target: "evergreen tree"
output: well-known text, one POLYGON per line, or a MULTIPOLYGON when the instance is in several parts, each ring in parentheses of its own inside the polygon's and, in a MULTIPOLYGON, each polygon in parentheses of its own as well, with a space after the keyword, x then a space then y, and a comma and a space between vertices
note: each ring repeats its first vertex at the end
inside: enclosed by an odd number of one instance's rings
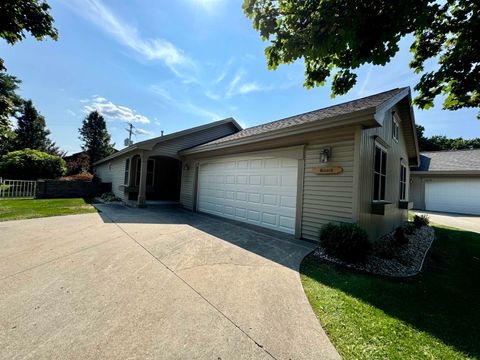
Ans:
POLYGON ((14 144, 15 136, 10 119, 22 104, 22 99, 16 92, 18 85, 21 82, 16 77, 9 75, 4 72, 0 72, 0 155, 1 155, 13 150, 14 144))
POLYGON ((45 119, 35 108, 31 100, 25 100, 17 118, 17 128, 15 129, 16 139, 15 141, 17 150, 28 148, 45 152, 51 144, 51 142, 48 136, 50 132, 46 127, 45 119))
POLYGON ((103 117, 96 111, 92 111, 83 121, 82 126, 79 130, 80 134, 80 139, 83 143, 82 148, 87 154, 90 160, 89 170, 92 171, 93 163, 113 153, 114 151, 113 146, 110 142, 111 138, 106 128, 106 123, 103 117))

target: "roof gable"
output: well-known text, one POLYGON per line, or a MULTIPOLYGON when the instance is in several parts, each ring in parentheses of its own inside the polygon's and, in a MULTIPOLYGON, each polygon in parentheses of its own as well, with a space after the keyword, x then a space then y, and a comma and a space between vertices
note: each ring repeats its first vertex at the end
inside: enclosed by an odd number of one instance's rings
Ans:
POLYGON ((214 128, 229 123, 234 127, 236 131, 242 130, 242 127, 237 123, 235 119, 231 118, 227 118, 225 119, 213 122, 203 125, 187 129, 177 132, 136 143, 94 163, 96 165, 111 160, 115 158, 126 154, 135 150, 152 150, 156 146, 161 143, 174 140, 183 137, 214 128))

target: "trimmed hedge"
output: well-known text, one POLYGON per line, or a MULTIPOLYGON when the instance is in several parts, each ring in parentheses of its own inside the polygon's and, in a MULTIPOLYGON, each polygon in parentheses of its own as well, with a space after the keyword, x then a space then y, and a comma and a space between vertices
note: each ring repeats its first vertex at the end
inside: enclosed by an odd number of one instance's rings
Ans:
POLYGON ((65 174, 66 170, 66 166, 65 162, 62 158, 39 151, 26 148, 22 150, 14 151, 0 157, 0 177, 8 179, 24 179, 28 180, 45 179, 55 179, 65 174))
POLYGON ((322 227, 320 237, 320 242, 326 253, 348 262, 354 262, 364 259, 371 246, 369 242, 367 233, 360 227, 356 224, 346 223, 328 223, 322 227))

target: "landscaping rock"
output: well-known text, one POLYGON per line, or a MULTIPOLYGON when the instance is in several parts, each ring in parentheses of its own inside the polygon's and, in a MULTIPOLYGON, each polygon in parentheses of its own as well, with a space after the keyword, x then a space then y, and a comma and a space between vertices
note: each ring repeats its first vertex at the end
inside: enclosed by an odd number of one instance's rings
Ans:
MULTIPOLYGON (((433 228, 425 225, 411 234, 406 235, 409 242, 396 248, 395 255, 388 259, 380 256, 373 251, 367 255, 363 262, 349 263, 327 254, 321 246, 315 250, 314 256, 320 260, 326 260, 350 268, 382 276, 397 277, 410 277, 416 275, 420 272, 427 253, 430 248, 435 236, 433 228)), ((391 241, 394 233, 393 232, 378 240, 379 241, 391 241)))

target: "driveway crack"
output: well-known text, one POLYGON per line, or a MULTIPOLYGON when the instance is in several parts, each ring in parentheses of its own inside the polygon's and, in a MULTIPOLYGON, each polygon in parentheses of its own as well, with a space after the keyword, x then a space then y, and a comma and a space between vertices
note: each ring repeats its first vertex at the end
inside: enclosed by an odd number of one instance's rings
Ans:
POLYGON ((260 348, 269 356, 273 359, 277 360, 277 358, 271 353, 261 344, 259 343, 235 322, 204 296, 189 283, 166 264, 158 257, 142 244, 138 241, 116 222, 104 212, 104 216, 108 217, 113 223, 133 241, 139 246, 145 250, 149 255, 162 265, 177 278, 193 291, 201 298, 210 306, 235 327, 256 345, 260 348))

